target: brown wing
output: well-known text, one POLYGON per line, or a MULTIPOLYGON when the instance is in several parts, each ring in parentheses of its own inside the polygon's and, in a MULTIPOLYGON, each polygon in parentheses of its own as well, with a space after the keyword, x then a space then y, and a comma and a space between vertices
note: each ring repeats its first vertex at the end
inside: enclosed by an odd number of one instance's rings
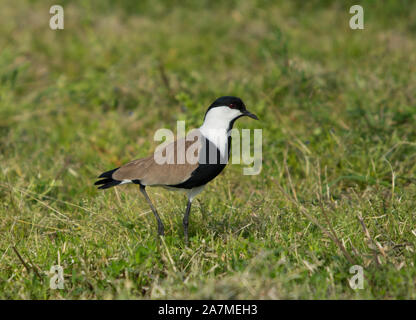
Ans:
POLYGON ((145 158, 134 160, 122 166, 112 174, 112 178, 119 181, 128 180, 139 180, 142 185, 174 185, 179 184, 189 179, 192 173, 198 166, 199 152, 202 147, 200 130, 193 130, 187 137, 173 142, 162 148, 156 150, 153 155, 145 158))

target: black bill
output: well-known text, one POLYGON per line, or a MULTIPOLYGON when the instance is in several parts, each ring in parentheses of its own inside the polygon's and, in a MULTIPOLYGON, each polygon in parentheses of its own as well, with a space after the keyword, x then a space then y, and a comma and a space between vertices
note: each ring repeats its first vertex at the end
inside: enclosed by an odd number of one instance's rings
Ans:
POLYGON ((247 116, 256 120, 259 120, 257 116, 254 114, 246 110, 243 114, 245 115, 243 116, 247 116))

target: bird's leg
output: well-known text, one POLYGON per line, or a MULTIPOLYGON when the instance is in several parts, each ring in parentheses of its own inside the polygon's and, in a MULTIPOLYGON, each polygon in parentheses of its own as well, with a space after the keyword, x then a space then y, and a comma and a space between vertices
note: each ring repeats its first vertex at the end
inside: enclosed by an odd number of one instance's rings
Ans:
POLYGON ((192 200, 190 199, 188 199, 187 206, 183 220, 184 234, 185 240, 185 244, 187 247, 189 243, 188 234, 189 216, 191 208, 192 200))
POLYGON ((142 186, 141 184, 140 189, 141 193, 143 194, 151 208, 151 209, 154 214, 158 224, 158 234, 159 236, 163 236, 164 234, 164 226, 160 217, 157 211, 153 205, 146 191, 145 190, 145 186, 142 186))

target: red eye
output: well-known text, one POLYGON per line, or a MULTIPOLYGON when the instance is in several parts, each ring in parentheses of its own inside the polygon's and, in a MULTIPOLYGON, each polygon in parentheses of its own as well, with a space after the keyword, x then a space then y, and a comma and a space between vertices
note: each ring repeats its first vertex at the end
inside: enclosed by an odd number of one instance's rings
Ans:
POLYGON ((234 109, 235 107, 235 105, 234 104, 230 104, 229 107, 230 108, 234 109))

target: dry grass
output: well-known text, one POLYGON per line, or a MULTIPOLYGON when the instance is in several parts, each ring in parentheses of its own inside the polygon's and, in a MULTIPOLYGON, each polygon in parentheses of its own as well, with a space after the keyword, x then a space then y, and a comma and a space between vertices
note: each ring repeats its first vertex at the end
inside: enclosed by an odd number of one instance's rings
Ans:
POLYGON ((177 5, 138 1, 84 1, 80 4, 64 1, 66 30, 55 32, 48 28, 49 8, 44 1, 19 0, 2 4, 0 36, 0 299, 220 298, 291 299, 415 298, 415 222, 416 122, 415 103, 416 80, 415 3, 408 1, 365 2, 365 31, 348 30, 349 5, 324 1, 296 1, 225 3, 202 1, 177 5), (238 95, 261 118, 260 122, 240 120, 238 128, 263 128, 263 170, 259 176, 242 176, 242 166, 232 165, 197 198, 190 220, 190 248, 184 248, 181 222, 186 200, 181 195, 154 188, 150 193, 167 227, 164 242, 156 242, 156 225, 152 214, 134 185, 98 192, 92 185, 98 174, 131 159, 146 155, 157 145, 150 140, 157 128, 175 128, 177 120, 187 119, 187 128, 199 125, 206 107, 216 97, 227 94, 238 95), (65 290, 49 290, 49 268, 58 263, 64 267, 65 290), (365 289, 354 291, 348 285, 352 263, 364 266, 365 289))

